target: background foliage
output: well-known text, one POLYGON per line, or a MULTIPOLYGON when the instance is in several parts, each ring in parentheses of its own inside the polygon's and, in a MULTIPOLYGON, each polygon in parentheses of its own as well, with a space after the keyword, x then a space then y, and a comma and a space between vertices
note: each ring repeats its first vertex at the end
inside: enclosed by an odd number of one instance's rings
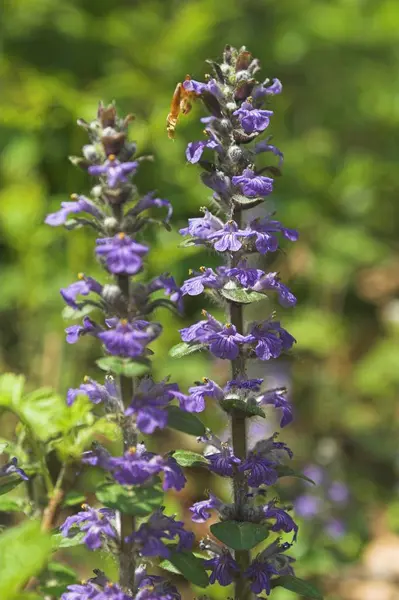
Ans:
MULTIPOLYGON (((290 373, 297 422, 290 432, 298 463, 319 462, 335 477, 349 484, 351 501, 344 516, 348 533, 336 542, 304 522, 296 552, 301 575, 321 577, 331 597, 359 598, 371 572, 380 583, 382 592, 398 574, 392 565, 379 568, 378 556, 399 545, 395 533, 399 526, 397 428, 399 369, 399 307, 398 202, 399 78, 398 74, 399 4, 394 0, 304 0, 274 2, 266 0, 69 0, 14 0, 3 7, 0 112, 0 265, 1 269, 0 320, 0 370, 26 373, 29 388, 51 386, 64 395, 67 387, 77 385, 84 374, 92 372, 98 348, 88 339, 75 348, 65 346, 59 288, 73 281, 77 271, 93 272, 92 242, 82 230, 69 234, 45 226, 42 219, 72 192, 88 190, 88 179, 65 160, 85 143, 85 134, 74 125, 78 117, 92 118, 99 99, 116 101, 120 112, 132 112, 137 117, 131 131, 142 153, 154 154, 156 163, 145 163, 137 179, 141 190, 155 189, 174 204, 174 233, 152 231, 157 250, 150 255, 153 273, 168 269, 181 282, 189 267, 198 267, 204 260, 196 249, 176 249, 180 239, 176 230, 208 200, 195 168, 185 164, 184 150, 188 139, 200 139, 199 106, 179 124, 175 143, 167 139, 164 122, 175 85, 188 72, 196 79, 203 78, 205 58, 217 58, 225 44, 246 45, 262 61, 264 76, 278 76, 285 84, 283 96, 274 99, 273 140, 285 153, 284 176, 277 181, 274 203, 284 225, 300 229, 300 241, 281 258, 279 266, 299 299, 297 309, 282 318, 298 340, 293 360, 282 369, 284 378, 290 373), (336 583, 344 562, 347 567, 344 583, 336 583)), ((177 329, 185 322, 168 316, 164 335, 157 347, 159 376, 170 374, 184 386, 205 374, 223 378, 218 364, 207 365, 204 357, 187 358, 180 362, 166 357, 168 348, 178 341, 177 329)), ((170 500, 181 511, 202 493, 205 484, 193 476, 183 498, 170 500)), ((186 304, 185 323, 191 321, 201 307, 193 300, 186 304)), ((160 437, 159 444, 173 446, 173 441, 160 437)), ((11 424, 1 421, 5 436, 11 424)))

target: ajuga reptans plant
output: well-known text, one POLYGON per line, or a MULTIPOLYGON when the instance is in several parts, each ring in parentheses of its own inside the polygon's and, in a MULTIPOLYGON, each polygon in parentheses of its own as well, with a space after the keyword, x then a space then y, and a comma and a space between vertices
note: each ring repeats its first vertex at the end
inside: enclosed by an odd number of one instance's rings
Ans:
POLYGON ((147 573, 147 566, 157 558, 179 561, 182 555, 197 568, 201 582, 208 581, 203 566, 190 552, 194 541, 194 534, 185 530, 182 522, 163 512, 163 492, 172 489, 181 490, 186 482, 183 471, 172 455, 157 455, 147 449, 140 436, 172 425, 182 411, 192 411, 179 396, 178 386, 166 380, 157 383, 150 375, 152 351, 147 346, 161 334, 162 326, 150 317, 159 306, 180 311, 182 293, 171 276, 166 273, 149 281, 143 278, 144 262, 149 248, 143 241, 143 230, 148 224, 157 223, 168 228, 172 210, 169 202, 151 193, 140 196, 132 179, 144 157, 135 158, 136 146, 127 139, 128 119, 119 119, 114 107, 100 105, 97 117, 92 123, 79 122, 87 131, 90 143, 83 148, 83 157, 71 159, 96 180, 90 196, 73 195, 70 202, 63 202, 60 210, 47 216, 46 223, 53 226, 64 225, 69 229, 86 225, 96 232, 95 252, 106 273, 103 283, 81 272, 75 282, 60 291, 67 306, 83 316, 81 322, 66 328, 66 341, 73 345, 83 336, 92 336, 102 344, 105 356, 96 362, 107 373, 102 383, 86 377, 81 386, 68 390, 66 403, 72 407, 79 395, 85 395, 119 425, 123 444, 121 456, 114 456, 97 443, 82 455, 82 463, 102 469, 105 474, 104 483, 97 492, 97 498, 105 507, 99 508, 83 504, 81 511, 68 517, 59 529, 64 537, 72 537, 79 533, 90 550, 107 550, 117 557, 120 567, 119 584, 111 583, 102 572, 83 584, 72 584, 62 596, 62 600, 88 599, 93 600, 172 600, 181 598, 175 588, 158 575, 147 573), (162 220, 155 214, 161 210, 162 220))
MULTIPOLYGON (((294 242, 298 236, 296 231, 286 228, 269 212, 267 204, 262 216, 246 216, 248 210, 262 204, 273 191, 274 175, 279 172, 283 159, 281 151, 266 138, 259 139, 267 129, 273 114, 267 102, 283 90, 279 80, 260 82, 255 78, 261 66, 245 48, 238 50, 227 46, 221 64, 209 60, 213 73, 202 82, 187 77, 176 89, 167 123, 169 136, 173 138, 180 111, 186 115, 195 99, 200 99, 210 114, 200 120, 205 124, 204 139, 188 143, 186 154, 187 162, 201 166, 201 180, 213 193, 209 208, 204 208, 202 216, 190 218, 187 227, 180 230, 188 245, 200 245, 220 255, 221 264, 215 269, 200 265, 182 285, 183 295, 195 296, 205 293, 226 313, 226 322, 221 322, 204 310, 200 321, 180 331, 183 342, 173 349, 174 356, 205 349, 215 357, 230 361, 232 378, 222 387, 206 377, 189 391, 190 403, 198 402, 197 410, 203 410, 205 398, 213 398, 230 417, 230 440, 222 441, 210 431, 199 439, 206 444, 204 455, 211 471, 232 481, 233 501, 226 505, 212 493, 191 508, 193 521, 205 523, 213 509, 219 514, 219 522, 209 527, 215 539, 202 540, 202 548, 208 551, 210 557, 205 564, 210 574, 210 582, 225 586, 235 583, 235 600, 246 600, 270 594, 274 586, 283 585, 300 593, 303 582, 294 577, 293 559, 288 552, 297 536, 297 526, 285 507, 280 505, 269 488, 291 470, 286 466, 293 454, 277 433, 251 447, 247 439, 248 420, 265 416, 263 406, 272 405, 280 414, 280 426, 284 427, 292 421, 292 408, 283 389, 269 389, 265 380, 248 378, 247 363, 253 359, 270 361, 291 350, 295 340, 282 325, 274 312, 253 323, 244 323, 243 306, 274 295, 283 308, 295 306, 296 298, 280 280, 277 271, 265 272, 253 265, 253 257, 260 254, 271 264, 282 237, 294 242), (269 162, 270 155, 278 164, 273 166, 269 162), (262 550, 252 550, 262 542, 262 550)), ((306 594, 318 596, 318 592, 307 588, 306 594)))

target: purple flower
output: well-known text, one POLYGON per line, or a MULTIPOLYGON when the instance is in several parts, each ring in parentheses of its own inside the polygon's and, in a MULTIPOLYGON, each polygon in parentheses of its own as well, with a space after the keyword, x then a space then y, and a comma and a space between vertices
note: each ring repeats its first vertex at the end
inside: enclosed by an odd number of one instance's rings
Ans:
POLYGON ((208 342, 210 343, 209 350, 215 356, 222 359, 235 360, 239 354, 239 345, 247 341, 246 337, 238 333, 235 326, 227 323, 225 326, 221 327, 220 331, 212 333, 208 338, 208 342))
POLYGON ((105 217, 102 211, 98 209, 94 203, 82 195, 81 196, 74 194, 71 196, 72 202, 62 202, 60 210, 54 213, 49 214, 45 219, 45 223, 51 226, 57 226, 65 224, 71 214, 76 214, 80 212, 85 212, 95 217, 96 219, 101 220, 105 217))
POLYGON ((273 179, 256 174, 253 170, 248 168, 243 171, 242 175, 232 177, 232 184, 239 186, 244 194, 249 197, 266 196, 273 192, 273 179))
POLYGON ((131 402, 125 412, 126 416, 136 415, 136 424, 140 431, 146 434, 152 434, 157 428, 162 429, 166 427, 168 418, 166 407, 171 399, 171 391, 177 389, 177 384, 167 384, 166 382, 156 383, 150 378, 146 377, 141 380, 135 392, 131 402))
POLYGON ((110 471, 116 481, 122 485, 140 485, 144 483, 154 476, 163 473, 164 477, 163 490, 173 489, 181 490, 184 486, 186 480, 181 469, 175 460, 171 457, 164 458, 146 450, 144 444, 138 444, 137 447, 132 447, 120 457, 110 457, 107 462, 106 469, 110 471))
POLYGON ((303 470, 304 475, 305 475, 309 478, 317 485, 321 485, 323 482, 325 473, 324 472, 323 468, 318 465, 312 464, 308 464, 303 470))
POLYGON ((88 582, 83 584, 72 584, 67 587, 67 591, 62 594, 61 600, 97 600, 99 593, 98 589, 92 582, 88 582))
POLYGON ((280 427, 284 427, 293 421, 293 411, 292 406, 289 402, 286 397, 287 390, 284 388, 277 388, 264 392, 258 399, 259 405, 273 405, 276 409, 280 409, 282 411, 282 415, 280 423, 280 427))
POLYGON ((105 385, 102 385, 89 377, 85 377, 83 383, 77 388, 70 388, 67 393, 67 405, 71 406, 79 395, 86 395, 93 404, 98 404, 102 402, 105 404, 111 405, 115 404, 115 400, 118 399, 118 392, 116 387, 112 380, 106 380, 105 385))
POLYGON ((336 539, 341 537, 345 535, 346 531, 345 525, 344 524, 341 520, 337 519, 330 519, 327 523, 325 527, 325 532, 331 537, 336 539))
POLYGON ((255 593, 260 593, 264 590, 268 596, 271 592, 271 576, 278 574, 274 566, 266 561, 262 561, 256 558, 251 564, 249 568, 245 572, 245 576, 251 580, 251 590, 255 593))
POLYGON ((295 339, 285 330, 280 326, 279 322, 266 321, 253 325, 251 328, 249 336, 247 336, 246 341, 256 344, 255 349, 255 353, 258 358, 262 360, 268 360, 272 358, 277 358, 283 350, 289 350, 295 342, 295 339))
POLYGON ((114 511, 108 508, 94 509, 87 505, 82 505, 83 510, 75 515, 68 517, 60 528, 61 534, 65 537, 73 537, 77 533, 75 529, 76 527, 85 533, 83 541, 91 551, 102 547, 106 538, 117 539, 117 533, 112 522, 115 516, 114 511))
POLYGON ((264 271, 259 269, 253 268, 248 267, 246 259, 242 259, 238 264, 237 267, 229 268, 224 268, 223 273, 227 276, 231 277, 235 277, 240 284, 245 288, 252 288, 259 281, 261 277, 265 275, 264 271))
POLYGON ((116 322, 116 326, 111 329, 102 332, 98 334, 98 338, 102 341, 105 347, 106 351, 113 355, 134 358, 143 354, 145 346, 153 340, 159 335, 161 330, 160 325, 142 320, 136 320, 131 323, 124 319, 116 322))
POLYGON ((95 176, 106 175, 109 188, 115 188, 120 182, 127 183, 128 181, 127 175, 134 172, 137 169, 138 161, 121 163, 114 155, 110 154, 103 165, 94 165, 89 167, 88 170, 89 174, 95 176))
POLYGON ((217 170, 210 173, 208 172, 203 172, 201 175, 201 180, 205 185, 213 190, 219 195, 223 197, 225 195, 229 192, 231 186, 229 177, 220 170, 217 170))
POLYGON ((212 94, 217 97, 221 96, 221 91, 215 80, 216 79, 211 79, 206 83, 199 82, 192 79, 188 79, 183 82, 184 89, 188 92, 193 92, 198 95, 204 94, 202 93, 207 92, 212 94))
POLYGON ((186 155, 187 161, 193 164, 198 163, 201 158, 203 153, 206 148, 218 151, 221 148, 219 142, 215 138, 213 134, 209 130, 205 130, 210 133, 211 137, 207 140, 203 140, 189 143, 186 150, 186 155))
POLYGON ((269 85, 265 85, 265 83, 268 83, 268 80, 263 84, 254 87, 252 94, 253 99, 259 99, 264 97, 268 95, 274 95, 282 93, 282 85, 279 79, 273 78, 273 83, 269 85))
POLYGON ((111 472, 115 480, 122 485, 140 485, 146 482, 147 480, 161 472, 164 465, 164 458, 147 451, 144 444, 138 444, 137 447, 133 447, 126 451, 122 457, 111 457, 109 458, 107 467, 111 472))
POLYGON ((223 327, 221 323, 215 319, 208 313, 206 311, 202 311, 202 315, 207 318, 187 328, 179 330, 182 340, 187 343, 191 342, 202 343, 206 343, 211 335, 215 332, 221 331, 223 327))
POLYGON ((293 576, 294 572, 291 566, 294 559, 283 553, 292 546, 288 543, 280 544, 280 541, 277 539, 258 555, 244 574, 247 577, 251 580, 251 590, 256 593, 260 593, 264 590, 268 596, 271 590, 271 575, 289 575, 293 576))
POLYGON ((259 253, 264 254, 276 251, 278 246, 278 241, 274 233, 282 233, 283 236, 291 241, 296 241, 298 238, 298 233, 294 230, 285 228, 277 221, 271 220, 267 217, 260 219, 255 219, 251 221, 248 228, 250 232, 252 232, 255 237, 255 246, 259 253))
POLYGON ((167 581, 158 576, 147 576, 138 584, 138 591, 135 596, 135 600, 181 600, 181 596, 175 587, 167 581))
POLYGON ((152 281, 148 286, 148 292, 151 293, 158 290, 163 289, 165 290, 165 294, 169 295, 171 302, 175 303, 179 311, 183 311, 183 306, 182 299, 183 293, 181 288, 177 284, 174 278, 168 274, 163 274, 152 281))
POLYGON ((248 134, 264 131, 268 126, 270 122, 270 118, 273 114, 273 111, 267 110, 262 110, 255 108, 250 102, 244 101, 240 108, 233 113, 233 115, 238 117, 244 131, 248 134))
POLYGON ((104 261, 107 268, 112 274, 118 274, 135 275, 142 267, 142 258, 148 251, 148 247, 138 243, 133 240, 122 231, 113 237, 96 239, 96 254, 104 261))
POLYGON ((67 335, 66 338, 67 343, 71 344, 76 343, 81 336, 88 334, 95 335, 95 336, 102 332, 102 329, 97 325, 88 317, 84 317, 82 325, 73 325, 66 328, 65 331, 67 335))
POLYGON ((258 154, 264 152, 271 152, 275 155, 279 157, 279 167, 281 167, 284 160, 284 156, 282 152, 275 146, 271 144, 268 143, 268 138, 257 143, 254 148, 255 153, 258 154))
POLYGON ((311 519, 321 513, 322 507, 322 501, 318 496, 307 494, 297 497, 294 503, 294 509, 296 514, 301 517, 305 519, 311 519))
POLYGON ((211 570, 210 583, 213 584, 217 582, 222 586, 226 586, 232 583, 239 571, 238 565, 227 548, 221 550, 221 554, 217 554, 211 559, 204 561, 205 570, 211 570))
POLYGON ((222 282, 222 278, 217 274, 210 268, 200 267, 200 273, 196 274, 195 276, 188 279, 183 283, 181 290, 184 296, 187 294, 191 296, 195 296, 201 294, 205 288, 220 289, 222 282))
POLYGON ((181 235, 189 235, 200 240, 206 240, 212 233, 217 231, 223 227, 223 222, 209 211, 206 208, 204 212, 204 217, 192 218, 188 220, 188 227, 180 229, 179 231, 181 235))
POLYGON ((253 290, 259 292, 266 290, 273 290, 277 292, 279 297, 279 303, 284 307, 288 307, 296 305, 296 298, 291 292, 288 287, 281 283, 277 272, 273 272, 267 274, 263 277, 254 285, 253 290))
POLYGON ((76 302, 77 297, 80 295, 86 296, 93 292, 97 294, 101 295, 102 289, 102 285, 94 279, 90 277, 86 277, 84 274, 80 273, 78 276, 78 281, 73 283, 66 288, 62 288, 60 292, 63 298, 67 305, 75 309, 79 309, 79 306, 76 302))
POLYGON ((93 450, 85 451, 82 455, 82 462, 89 465, 93 466, 97 466, 102 468, 106 470, 110 470, 110 462, 111 456, 107 450, 98 444, 95 444, 93 450))
POLYGON ((254 391, 259 391, 260 387, 263 382, 263 379, 253 379, 245 380, 237 379, 228 381, 225 387, 226 391, 234 390, 238 389, 254 391))
POLYGON ((209 467, 211 471, 222 476, 232 477, 234 474, 234 470, 241 462, 239 458, 235 457, 233 450, 229 444, 225 443, 219 443, 218 452, 214 452, 210 454, 206 454, 205 457, 209 462, 209 467))
POLYGON ((224 393, 221 387, 212 380, 204 378, 202 384, 198 383, 198 385, 193 386, 189 388, 189 395, 192 402, 200 409, 192 412, 202 412, 205 408, 205 398, 208 397, 213 398, 219 401, 224 399, 224 393))
POLYGON ((0 468, 0 477, 6 477, 13 474, 17 474, 22 479, 26 481, 30 479, 25 472, 18 466, 18 461, 16 457, 13 457, 9 462, 0 468))
POLYGON ((190 507, 190 511, 193 513, 192 517, 192 521, 199 523, 204 523, 209 519, 211 515, 209 511, 213 509, 219 509, 222 503, 216 496, 209 492, 209 496, 208 500, 205 500, 194 503, 194 505, 190 507))
POLYGON ((297 538, 298 527, 290 515, 285 511, 283 509, 277 508, 273 502, 272 502, 267 505, 263 508, 264 514, 265 519, 275 519, 275 524, 271 527, 271 531, 278 532, 282 531, 286 533, 293 531, 294 533, 294 540, 297 538))
POLYGON ((191 549, 194 542, 194 534, 184 530, 184 523, 180 521, 175 521, 174 517, 165 516, 161 511, 157 511, 151 515, 147 522, 140 525, 139 529, 128 537, 126 541, 134 542, 140 546, 140 551, 143 556, 161 556, 165 558, 169 558, 170 552, 168 546, 161 540, 174 540, 177 536, 178 540, 177 552, 186 549, 191 549))
POLYGON ((208 236, 208 240, 212 242, 215 250, 222 252, 227 250, 234 252, 241 249, 243 240, 244 239, 252 235, 252 233, 247 230, 240 230, 236 222, 230 219, 223 227, 223 228, 215 232, 208 236))
POLYGON ((249 486, 254 487, 258 487, 264 484, 269 486, 275 484, 278 478, 278 475, 276 469, 276 462, 264 457, 257 453, 252 451, 249 454, 247 458, 238 468, 240 472, 247 472, 247 478, 249 486))
POLYGON ((262 439, 255 444, 253 451, 257 454, 275 463, 276 465, 281 464, 286 457, 286 455, 291 459, 293 456, 293 454, 289 447, 283 442, 276 442, 275 440, 279 435, 276 433, 270 437, 266 439, 262 439))
POLYGON ((164 475, 163 490, 166 491, 170 489, 174 489, 178 491, 182 490, 185 486, 186 480, 182 470, 175 459, 170 456, 165 460, 162 471, 164 475))
POLYGON ((349 491, 347 487, 344 483, 338 481, 334 481, 331 485, 328 490, 328 496, 331 501, 335 503, 344 505, 348 502, 349 496, 349 491))
POLYGON ((167 215, 163 222, 167 224, 170 220, 173 213, 173 209, 171 203, 167 200, 158 198, 154 198, 154 192, 151 192, 139 200, 135 206, 130 210, 128 212, 126 216, 136 216, 140 214, 144 211, 149 209, 153 207, 160 208, 167 208, 167 215))

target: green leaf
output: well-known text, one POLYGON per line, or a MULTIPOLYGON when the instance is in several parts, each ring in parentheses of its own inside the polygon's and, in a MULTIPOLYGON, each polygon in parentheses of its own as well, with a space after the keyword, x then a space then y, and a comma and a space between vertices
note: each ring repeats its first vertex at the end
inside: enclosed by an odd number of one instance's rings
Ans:
POLYGON ((15 474, 16 475, 5 476, 7 477, 2 477, 0 480, 0 496, 7 493, 22 483, 23 480, 17 475, 15 474))
POLYGON ((77 573, 68 566, 57 562, 50 562, 47 567, 47 568, 41 575, 39 579, 41 592, 52 597, 59 597, 65 590, 67 586, 76 583, 78 579, 77 573))
POLYGON ((272 588, 278 587, 278 586, 294 592, 302 596, 316 600, 323 600, 322 594, 311 584, 301 579, 291 576, 282 576, 276 579, 272 580, 272 588))
POLYGON ((248 522, 228 521, 216 523, 209 527, 213 535, 228 546, 236 550, 250 550, 269 536, 269 527, 266 525, 252 523, 248 522))
POLYGON ((127 358, 123 358, 115 356, 99 358, 96 363, 99 368, 107 372, 111 372, 117 375, 123 375, 127 377, 137 377, 143 375, 150 370, 150 366, 148 363, 135 361, 127 358))
POLYGON ((0 406, 8 408, 15 404, 18 404, 22 396, 24 387, 25 379, 22 375, 17 375, 10 373, 5 373, 0 378, 0 406))
POLYGON ((235 288, 226 286, 220 290, 220 294, 225 298, 231 301, 241 304, 248 304, 261 301, 266 299, 266 296, 257 292, 249 291, 242 288, 235 288))
POLYGON ((256 401, 253 402, 245 401, 237 397, 227 397, 220 401, 220 405, 224 411, 230 413, 234 411, 243 413, 247 417, 255 416, 259 416, 265 418, 264 412, 256 403, 256 401))
POLYGON ((162 505, 164 498, 164 493, 160 487, 135 487, 121 486, 117 484, 106 485, 96 491, 96 496, 105 506, 119 510, 126 514, 140 516, 145 516, 153 512, 162 505))
POLYGON ((98 307, 91 305, 87 305, 79 309, 75 309, 67 305, 62 311, 62 316, 64 320, 78 320, 82 319, 86 316, 90 315, 93 311, 98 310, 98 307))
POLYGON ((51 388, 41 388, 23 397, 18 404, 14 404, 15 411, 21 418, 24 422, 28 424, 36 438, 42 441, 46 441, 50 438, 60 434, 64 429, 62 423, 68 411, 64 398, 57 394, 51 388))
POLYGON ((206 346, 203 344, 190 344, 183 342, 172 347, 169 352, 169 355, 174 358, 180 358, 187 355, 191 354, 195 352, 203 350, 206 346))
POLYGON ((234 203, 235 203, 241 206, 245 206, 246 209, 255 207, 256 206, 264 202, 264 198, 249 198, 243 195, 239 194, 235 194, 232 198, 234 203))
POLYGON ((52 543, 53 550, 57 550, 60 548, 65 548, 77 546, 83 544, 83 538, 86 534, 83 532, 79 532, 72 537, 64 537, 61 533, 53 534, 51 539, 52 543))
POLYGON ((51 553, 51 537, 46 533, 41 531, 40 522, 36 521, 26 521, 21 525, 15 527, 0 535, 0 548, 1 566, 0 589, 0 598, 3 600, 11 600, 22 588, 31 577, 39 573, 45 565, 51 553))
POLYGON ((195 452, 183 450, 177 450, 173 453, 173 457, 181 467, 201 467, 206 466, 207 462, 205 458, 200 454, 195 452))
POLYGON ((63 507, 73 506, 83 504, 86 500, 86 495, 82 494, 81 492, 71 491, 66 494, 66 495, 62 504, 63 507))
POLYGON ((6 442, 0 442, 0 454, 2 454, 8 446, 8 443, 6 442))
POLYGON ((171 551, 169 561, 177 570, 177 572, 183 575, 187 580, 196 585, 203 588, 209 584, 209 579, 204 567, 202 559, 198 558, 191 553, 179 551, 171 551))
POLYGON ((194 414, 186 412, 175 406, 170 406, 167 408, 168 416, 168 427, 195 436, 203 436, 206 432, 205 426, 203 424, 194 414))
POLYGON ((276 468, 279 478, 287 476, 289 476, 301 479, 306 481, 314 485, 316 485, 314 481, 305 475, 292 469, 292 468, 285 465, 280 465, 276 468))
POLYGON ((0 512, 24 512, 26 505, 23 500, 19 499, 13 499, 5 496, 0 498, 0 512))

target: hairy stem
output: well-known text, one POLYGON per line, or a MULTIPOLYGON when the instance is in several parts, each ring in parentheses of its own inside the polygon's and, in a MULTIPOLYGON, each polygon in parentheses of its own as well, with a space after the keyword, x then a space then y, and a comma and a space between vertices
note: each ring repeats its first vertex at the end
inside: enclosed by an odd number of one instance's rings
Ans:
MULTIPOLYGON (((247 457, 247 443, 246 420, 245 415, 237 411, 232 413, 231 418, 231 430, 233 451, 235 456, 243 460, 247 457)), ((235 557, 240 569, 240 575, 237 579, 235 585, 235 600, 250 600, 252 596, 249 586, 249 582, 243 576, 244 571, 249 567, 250 561, 250 552, 242 550, 240 551, 235 550, 235 557)), ((236 518, 240 519, 244 518, 242 514, 247 500, 248 486, 244 473, 239 472, 236 468, 233 480, 234 499, 236 518)), ((228 308, 228 313, 227 317, 230 323, 236 327, 238 333, 243 333, 244 323, 243 306, 229 301, 228 308)), ((240 354, 235 360, 231 361, 231 369, 232 379, 244 378, 246 374, 246 370, 245 357, 240 354)), ((236 210, 233 216, 240 228, 241 223, 241 210, 236 210)), ((229 260, 230 266, 235 267, 239 260, 233 253, 229 260)))
MULTIPOLYGON (((135 591, 135 580, 136 554, 133 542, 126 542, 126 538, 134 533, 136 529, 136 521, 134 516, 120 513, 120 537, 121 535, 119 562, 119 581, 121 586, 129 592, 133 594, 135 591)), ((131 419, 123 417, 122 424, 123 448, 124 452, 137 445, 137 432, 131 419)), ((119 379, 120 392, 123 405, 125 409, 131 402, 134 392, 134 379, 121 375, 119 379)), ((130 312, 130 285, 129 276, 125 275, 116 275, 116 281, 118 286, 127 303, 127 316, 130 312)), ((113 205, 113 212, 114 216, 121 225, 123 217, 123 211, 121 205, 113 205)))

